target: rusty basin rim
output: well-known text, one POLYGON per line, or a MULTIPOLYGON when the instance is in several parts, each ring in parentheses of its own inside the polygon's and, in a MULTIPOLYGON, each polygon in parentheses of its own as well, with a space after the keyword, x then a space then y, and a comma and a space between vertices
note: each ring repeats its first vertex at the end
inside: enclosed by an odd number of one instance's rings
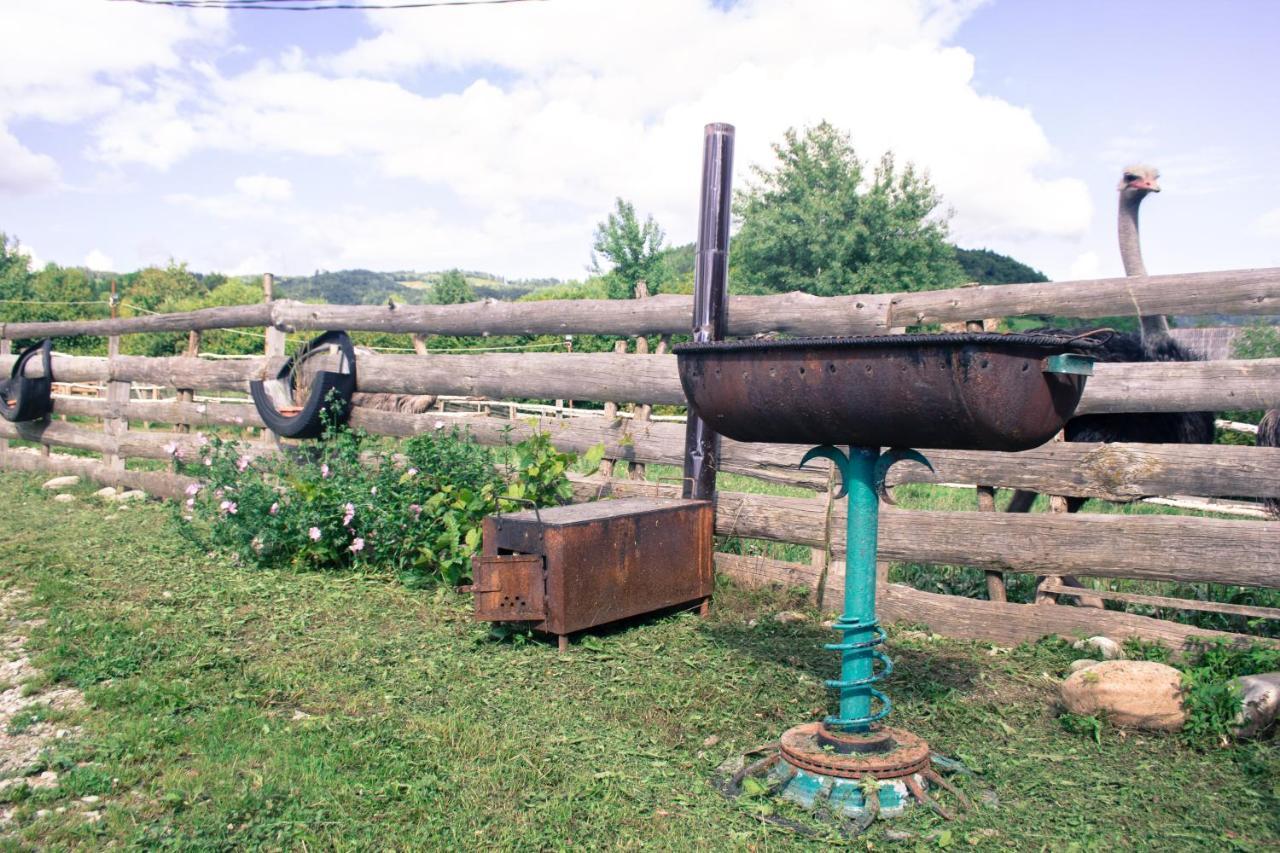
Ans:
POLYGON ((819 745, 819 736, 825 730, 822 723, 812 722, 792 727, 780 737, 780 751, 784 761, 794 767, 816 774, 849 779, 859 779, 870 776, 880 779, 900 778, 922 772, 930 767, 930 748, 921 737, 903 729, 884 727, 879 729, 896 743, 896 749, 883 753, 842 754, 825 750, 819 745))
POLYGON ((678 355, 745 351, 836 348, 845 349, 868 349, 941 346, 955 347, 995 345, 999 347, 1033 347, 1046 349, 1045 355, 1069 352, 1088 354, 1100 348, 1105 341, 1105 337, 1095 337, 1090 334, 1074 336, 1051 334, 1003 333, 975 333, 951 333, 829 337, 805 337, 770 340, 746 339, 678 344, 671 350, 678 355))

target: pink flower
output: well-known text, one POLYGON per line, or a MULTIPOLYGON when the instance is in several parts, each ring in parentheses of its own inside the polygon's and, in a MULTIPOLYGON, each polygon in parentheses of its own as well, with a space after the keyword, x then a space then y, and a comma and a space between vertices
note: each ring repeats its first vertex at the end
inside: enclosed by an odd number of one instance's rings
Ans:
POLYGON ((217 487, 214 492, 214 498, 222 498, 225 493, 223 487, 217 487))
POLYGON ((318 541, 321 539, 322 535, 320 528, 314 526, 310 528, 308 534, 312 541, 318 541))
POLYGON ((194 497, 201 489, 201 485, 198 483, 191 483, 186 487, 185 492, 188 496, 194 497))
POLYGON ((278 502, 274 502, 271 506, 269 510, 269 514, 273 516, 278 514, 279 506, 278 502))
POLYGON ((194 497, 186 499, 185 504, 188 510, 194 510, 194 505, 195 501, 194 497))
POLYGON ((322 463, 321 470, 322 478, 328 478, 330 475, 330 469, 327 463, 322 463))
POLYGON ((353 541, 349 548, 353 553, 361 551, 364 549, 365 543, 364 538, 356 537, 353 541))
POLYGON ((181 457, 181 449, 176 441, 172 441, 162 447, 165 452, 176 459, 181 457))
POLYGON ((434 430, 442 430, 445 426, 445 422, 442 420, 436 420, 434 424, 434 430))
POLYGON ((250 456, 242 455, 237 460, 236 465, 238 472, 245 472, 251 461, 250 456))
POLYGON ((415 504, 410 504, 409 511, 413 514, 415 519, 416 519, 420 516, 422 509, 421 505, 415 504))
POLYGON ((223 500, 220 504, 220 510, 227 514, 237 514, 238 508, 237 503, 233 501, 223 500))
POLYGON ((355 506, 351 503, 347 503, 345 506, 345 513, 343 517, 342 524, 344 527, 349 525, 356 513, 355 506))
POLYGON ((410 478, 414 476, 420 471, 416 467, 412 467, 408 469, 407 474, 410 478))
POLYGON ((251 542, 251 546, 255 552, 260 553, 263 548, 263 544, 260 537, 255 537, 251 542))
POLYGON ((197 444, 200 446, 205 446, 209 444, 208 438, 202 433, 197 433, 196 438, 197 444))
POLYGON ((210 467, 212 464, 212 460, 208 457, 204 458, 203 463, 206 467, 210 467))

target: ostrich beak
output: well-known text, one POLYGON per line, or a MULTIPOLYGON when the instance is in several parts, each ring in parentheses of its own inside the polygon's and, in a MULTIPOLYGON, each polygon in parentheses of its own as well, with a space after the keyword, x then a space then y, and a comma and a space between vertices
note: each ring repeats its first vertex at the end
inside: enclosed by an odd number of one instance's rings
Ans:
POLYGON ((1161 189, 1154 179, 1142 179, 1132 183, 1133 188, 1159 193, 1161 189))

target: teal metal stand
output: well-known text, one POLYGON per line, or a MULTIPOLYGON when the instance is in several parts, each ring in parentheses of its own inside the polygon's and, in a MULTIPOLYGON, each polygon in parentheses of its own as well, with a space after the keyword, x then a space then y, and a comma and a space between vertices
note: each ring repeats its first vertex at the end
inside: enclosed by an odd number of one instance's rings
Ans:
POLYGON ((884 693, 871 686, 892 674, 892 661, 876 647, 884 641, 885 635, 876 618, 876 566, 879 498, 885 493, 884 483, 889 467, 901 460, 917 461, 933 470, 927 459, 915 450, 894 449, 881 453, 878 448, 850 447, 847 454, 834 446, 824 445, 810 450, 801 461, 801 467, 814 458, 828 458, 841 474, 841 486, 835 497, 847 496, 847 518, 844 611, 833 627, 842 633, 842 642, 824 645, 824 649, 841 652, 841 678, 826 681, 826 685, 839 692, 839 713, 823 720, 829 732, 868 733, 874 724, 888 716, 893 705, 884 693), (872 711, 873 699, 880 707, 872 711))

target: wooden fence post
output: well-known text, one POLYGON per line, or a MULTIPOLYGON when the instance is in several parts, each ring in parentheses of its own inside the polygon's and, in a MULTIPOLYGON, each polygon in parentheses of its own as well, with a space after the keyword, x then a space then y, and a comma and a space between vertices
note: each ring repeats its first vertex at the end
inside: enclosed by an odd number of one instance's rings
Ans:
MULTIPOLYGON (((124 470, 127 461, 116 453, 116 446, 121 435, 128 430, 128 417, 122 415, 129 403, 131 382, 113 379, 120 352, 120 336, 114 335, 108 337, 108 374, 105 393, 108 406, 108 417, 103 419, 103 430, 108 439, 108 446, 103 455, 106 466, 114 470, 124 470)), ((117 293, 117 282, 114 278, 111 282, 109 307, 111 318, 116 319, 118 314, 119 297, 117 293)), ((48 445, 42 445, 44 454, 48 455, 48 445)))
MULTIPOLYGON (((9 338, 0 339, 0 355, 8 355, 12 354, 12 342, 9 338)), ((9 446, 9 440, 5 438, 0 440, 0 455, 7 453, 9 446)))
MULTIPOLYGON (((628 476, 628 463, 624 460, 606 459, 602 460, 599 471, 605 479, 613 477, 616 466, 621 466, 618 470, 624 477, 628 476)), ((604 404, 604 417, 611 420, 617 419, 618 407, 618 402, 610 401, 604 404)), ((614 354, 625 354, 627 350, 627 344, 625 340, 618 340, 614 346, 614 354)))
MULTIPOLYGON (((265 329, 265 340, 264 353, 269 360, 276 358, 283 358, 286 354, 286 337, 283 331, 269 324, 265 329)), ((264 302, 268 305, 274 301, 274 275, 268 272, 263 274, 263 284, 264 302)), ((274 438, 269 428, 263 427, 261 431, 261 435, 264 441, 270 443, 274 438)), ((270 365, 267 373, 271 372, 270 365)))
MULTIPOLYGON (((636 404, 633 410, 633 427, 637 429, 642 425, 649 421, 652 409, 652 404, 636 404)), ((647 467, 645 463, 637 461, 631 467, 630 478, 634 480, 646 480, 647 467)), ((648 341, 646 337, 640 336, 636 338, 635 347, 636 354, 648 354, 648 341)), ((636 296, 639 298, 639 291, 636 296)))
MULTIPOLYGON (((1002 571, 986 570, 985 577, 988 599, 995 602, 1007 602, 1006 582, 1002 571)), ((978 511, 983 512, 996 512, 996 488, 984 485, 976 485, 976 491, 978 511)), ((998 319, 994 321, 982 320, 969 320, 964 323, 964 331, 974 333, 987 331, 988 325, 998 323, 998 319)))

